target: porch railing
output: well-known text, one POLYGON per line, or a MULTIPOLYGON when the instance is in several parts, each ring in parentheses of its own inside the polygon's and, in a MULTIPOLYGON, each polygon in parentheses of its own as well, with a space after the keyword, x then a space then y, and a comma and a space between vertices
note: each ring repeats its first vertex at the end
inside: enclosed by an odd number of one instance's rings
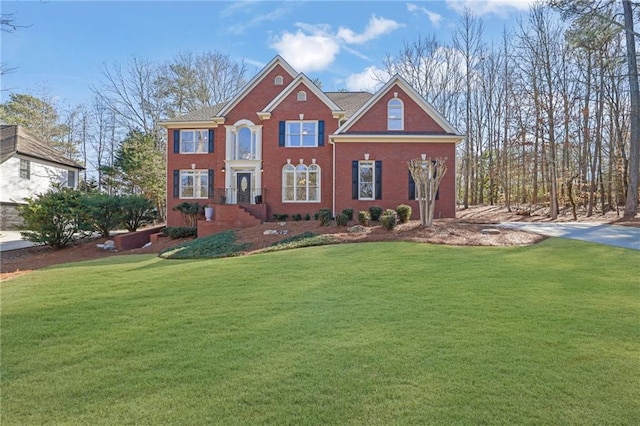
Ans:
POLYGON ((262 188, 251 189, 243 191, 239 188, 220 188, 214 189, 213 198, 213 204, 238 204, 243 205, 262 204, 266 204, 266 189, 262 188))

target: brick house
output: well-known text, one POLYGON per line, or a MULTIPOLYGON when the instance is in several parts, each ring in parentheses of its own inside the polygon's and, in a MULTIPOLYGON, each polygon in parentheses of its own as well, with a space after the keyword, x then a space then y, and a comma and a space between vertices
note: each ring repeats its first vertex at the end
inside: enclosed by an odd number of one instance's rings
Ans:
POLYGON ((336 214, 347 208, 362 211, 375 204, 383 208, 395 208, 400 204, 411 204, 416 218, 418 209, 406 161, 423 156, 448 158, 450 170, 441 183, 434 217, 455 217, 455 148, 464 137, 403 79, 396 75, 374 94, 363 92, 323 92, 306 75, 297 72, 279 56, 275 56, 230 102, 201 109, 162 124, 168 131, 167 176, 167 226, 183 226, 181 215, 171 209, 184 200, 214 207, 214 219, 210 222, 199 221, 199 236, 227 228, 246 226, 273 219, 273 214, 312 215, 321 208, 331 209, 336 214))

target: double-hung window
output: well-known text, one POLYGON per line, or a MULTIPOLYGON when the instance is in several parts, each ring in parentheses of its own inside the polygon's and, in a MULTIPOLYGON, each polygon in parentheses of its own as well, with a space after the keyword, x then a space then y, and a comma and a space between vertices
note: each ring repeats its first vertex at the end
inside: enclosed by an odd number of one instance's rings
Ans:
POLYGON ((360 161, 358 171, 358 199, 363 200, 375 200, 374 194, 375 172, 374 164, 375 165, 374 161, 360 161))
POLYGON ((318 146, 318 121, 287 121, 286 126, 286 147, 314 147, 318 146))
POLYGON ((352 199, 357 200, 377 200, 382 199, 382 161, 378 160, 352 160, 352 199))
POLYGON ((208 188, 209 174, 208 170, 180 170, 179 197, 182 198, 200 198, 198 199, 208 198, 208 188))
POLYGON ((30 160, 20 159, 20 166, 19 173, 21 178, 30 179, 30 160))
POLYGON ((320 167, 316 164, 309 165, 301 164, 296 165, 288 164, 283 167, 282 184, 283 191, 282 198, 282 202, 320 202, 320 167))
POLYGON ((209 132, 206 128, 202 130, 180 130, 180 153, 207 153, 209 150, 209 132))

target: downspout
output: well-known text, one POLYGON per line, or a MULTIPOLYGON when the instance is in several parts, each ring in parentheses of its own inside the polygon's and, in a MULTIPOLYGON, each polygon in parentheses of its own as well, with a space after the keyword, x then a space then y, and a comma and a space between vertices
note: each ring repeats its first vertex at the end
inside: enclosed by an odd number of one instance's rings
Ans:
POLYGON ((332 174, 332 210, 334 217, 336 210, 336 151, 335 144, 330 134, 329 141, 332 146, 332 169, 333 167, 332 174))

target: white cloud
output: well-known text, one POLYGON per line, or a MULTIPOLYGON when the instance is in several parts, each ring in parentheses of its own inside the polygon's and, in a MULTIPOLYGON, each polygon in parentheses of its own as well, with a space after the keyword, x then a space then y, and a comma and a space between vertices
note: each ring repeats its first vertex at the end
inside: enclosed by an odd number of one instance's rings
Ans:
POLYGON ((467 8, 479 16, 490 14, 494 14, 501 17, 507 17, 510 11, 527 11, 537 0, 446 0, 448 7, 461 14, 467 8))
POLYGON ((352 74, 345 80, 347 90, 352 91, 365 91, 374 92, 380 88, 390 77, 387 72, 375 66, 369 66, 361 72, 352 74))
POLYGON ((443 18, 442 15, 424 8, 412 3, 407 3, 407 10, 410 12, 420 12, 426 15, 434 27, 439 27, 440 24, 443 18))
POLYGON ((272 41, 271 46, 288 62, 297 70, 303 72, 318 71, 327 68, 334 60, 340 49, 340 46, 336 39, 330 35, 317 31, 313 34, 307 35, 300 29, 295 33, 285 32, 281 35, 272 41))
POLYGON ((395 21, 373 15, 370 19, 363 33, 357 35, 353 30, 344 27, 340 27, 337 33, 337 37, 349 44, 361 44, 393 31, 403 25, 395 21))
POLYGON ((395 21, 380 17, 372 16, 363 33, 357 34, 350 29, 341 26, 337 32, 333 31, 330 25, 324 24, 315 25, 304 23, 295 23, 298 30, 294 33, 286 30, 279 35, 272 37, 270 45, 274 49, 297 70, 304 72, 324 70, 332 64, 341 49, 361 58, 366 59, 365 55, 349 47, 348 44, 362 44, 393 31, 403 25, 395 21))

